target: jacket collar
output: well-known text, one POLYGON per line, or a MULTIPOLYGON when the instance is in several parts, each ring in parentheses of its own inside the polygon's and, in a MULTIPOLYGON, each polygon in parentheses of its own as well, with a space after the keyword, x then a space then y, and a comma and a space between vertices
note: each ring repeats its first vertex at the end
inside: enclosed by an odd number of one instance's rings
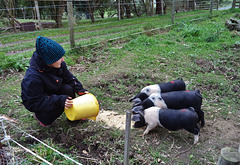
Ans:
POLYGON ((44 63, 39 54, 35 51, 33 54, 33 55, 30 61, 30 67, 32 67, 40 72, 47 72, 55 70, 58 70, 58 68, 49 67, 46 63, 44 63))

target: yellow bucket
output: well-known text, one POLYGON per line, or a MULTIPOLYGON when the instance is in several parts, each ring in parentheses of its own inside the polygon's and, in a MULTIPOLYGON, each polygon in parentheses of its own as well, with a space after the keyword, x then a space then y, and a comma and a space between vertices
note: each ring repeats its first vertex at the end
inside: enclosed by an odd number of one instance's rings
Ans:
POLYGON ((73 105, 72 107, 67 109, 65 108, 64 110, 66 115, 69 120, 73 121, 83 119, 87 119, 96 120, 96 118, 99 112, 99 106, 98 102, 96 98, 93 94, 89 93, 88 93, 71 100, 73 101, 73 105))

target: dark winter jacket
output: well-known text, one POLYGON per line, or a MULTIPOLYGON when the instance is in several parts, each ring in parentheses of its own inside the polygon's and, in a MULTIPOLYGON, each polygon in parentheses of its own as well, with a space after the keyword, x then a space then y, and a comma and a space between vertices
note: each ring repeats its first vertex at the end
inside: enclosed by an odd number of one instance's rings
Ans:
POLYGON ((64 109, 66 99, 70 96, 64 95, 57 95, 62 84, 68 84, 72 86, 76 93, 78 92, 82 92, 86 91, 76 77, 73 76, 67 68, 66 63, 62 61, 61 68, 56 68, 50 67, 43 62, 38 54, 35 51, 30 61, 30 66, 26 72, 26 74, 21 84, 22 91, 21 96, 24 105, 29 111, 34 112, 46 111, 50 111, 54 109, 64 109))

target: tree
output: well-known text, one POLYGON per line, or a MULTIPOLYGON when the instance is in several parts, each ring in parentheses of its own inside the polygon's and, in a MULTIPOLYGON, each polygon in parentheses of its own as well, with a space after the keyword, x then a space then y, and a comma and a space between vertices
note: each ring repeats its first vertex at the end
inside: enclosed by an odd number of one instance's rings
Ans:
POLYGON ((103 17, 104 19, 105 11, 110 8, 111 2, 110 0, 89 0, 88 2, 87 0, 88 6, 88 10, 91 20, 94 24, 95 20, 94 14, 96 13, 99 13, 102 19, 103 17))
POLYGON ((161 14, 161 0, 156 0, 156 13, 157 15, 161 14))
POLYGON ((86 1, 88 2, 88 10, 92 23, 95 23, 94 12, 94 7, 95 9, 94 4, 94 0, 90 1, 86 1))
POLYGON ((165 4, 163 0, 156 0, 156 13, 157 15, 162 14, 166 14, 166 2, 165 4))
POLYGON ((110 13, 114 12, 113 11, 113 3, 115 3, 111 0, 98 0, 98 5, 96 11, 98 11, 102 19, 103 18, 104 18, 105 13, 108 12, 108 15, 112 15, 110 13))
POLYGON ((233 0, 232 4, 232 8, 235 8, 236 6, 236 0, 233 0))
POLYGON ((139 17, 140 15, 137 8, 135 1, 136 0, 133 0, 133 4, 136 15, 139 17))
POLYGON ((7 14, 6 12, 7 20, 8 18, 10 24, 12 27, 14 32, 18 31, 16 29, 16 24, 14 23, 20 24, 15 18, 15 1, 13 0, 4 0, 4 3, 6 8, 7 14))
POLYGON ((142 3, 144 7, 146 15, 148 12, 147 7, 144 1, 145 0, 142 0, 142 3))
POLYGON ((58 1, 52 1, 52 15, 53 21, 54 19, 56 23, 56 27, 58 28, 62 28, 63 27, 62 20, 62 16, 66 7, 66 1, 60 0, 58 1))
POLYGON ((129 18, 131 18, 131 1, 129 0, 125 0, 124 5, 126 13, 126 17, 129 18))

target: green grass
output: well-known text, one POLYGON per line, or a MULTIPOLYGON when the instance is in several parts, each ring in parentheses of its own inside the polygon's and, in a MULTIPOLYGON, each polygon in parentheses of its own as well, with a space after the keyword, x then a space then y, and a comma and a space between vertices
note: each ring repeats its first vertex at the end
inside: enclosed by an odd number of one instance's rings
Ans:
MULTIPOLYGON (((80 44, 99 42, 99 44, 66 52, 65 59, 71 70, 88 90, 95 95, 99 102, 101 109, 114 111, 123 114, 132 108, 132 103, 128 102, 129 98, 137 94, 141 88, 147 85, 165 82, 181 77, 187 83, 187 89, 200 89, 203 96, 203 109, 205 113, 206 125, 201 131, 200 143, 184 153, 180 153, 188 149, 193 140, 193 135, 184 131, 170 132, 161 128, 157 128, 144 138, 140 136, 144 130, 131 129, 130 164, 158 164, 162 162, 169 164, 215 164, 221 148, 227 146, 237 147, 239 141, 237 136, 227 137, 232 135, 230 131, 237 132, 239 127, 235 125, 239 120, 239 101, 240 77, 239 63, 240 59, 238 42, 240 42, 239 32, 231 31, 225 28, 225 19, 232 17, 235 13, 239 13, 238 9, 228 11, 215 17, 187 23, 188 18, 181 18, 174 27, 156 30, 150 33, 143 33, 139 35, 133 35, 123 32, 127 37, 109 42, 105 37, 80 44), (217 127, 219 122, 224 124, 217 127)), ((124 139, 124 132, 114 127, 109 128, 104 122, 89 122, 72 125, 66 122, 66 118, 64 114, 55 122, 54 126, 47 129, 39 126, 37 121, 33 119, 30 112, 25 109, 21 103, 21 89, 20 84, 25 72, 17 72, 13 69, 9 69, 1 74, 0 89, 0 113, 17 119, 20 126, 55 148, 70 155, 85 164, 115 164, 123 162, 124 139), (90 155, 87 160, 83 150, 87 151, 90 155)), ((38 152, 49 161, 61 161, 60 157, 49 150, 35 143, 24 140, 33 150, 38 152)), ((140 18, 141 22, 137 19, 115 22, 117 28, 124 27, 126 23, 143 22, 144 18, 140 18)), ((147 30, 164 25, 155 23, 139 25, 141 30, 147 30)), ((30 54, 10 56, 19 60, 30 57, 30 54)), ((101 31, 102 35, 109 31, 101 31)), ((2 66, 5 61, 1 60, 2 66)), ((26 62, 22 69, 27 66, 26 62)), ((28 158, 34 160, 33 156, 28 158)), ((126 26, 130 31, 130 26, 126 26)), ((9 58, 9 62, 14 60, 9 58)), ((208 14, 204 15, 208 18, 208 14)), ((111 29, 111 33, 115 31, 111 29)))
MULTIPOLYGON (((135 33, 141 32, 145 30, 151 30, 148 28, 160 28, 165 26, 171 24, 170 15, 166 15, 162 16, 158 16, 127 19, 120 21, 115 20, 117 19, 106 19, 97 21, 95 24, 86 21, 82 21, 79 25, 75 27, 75 38, 77 46, 81 46, 91 44, 97 44, 100 42, 106 42, 106 40, 122 37, 125 38, 135 33), (150 23, 152 27, 147 27, 150 23)), ((27 67, 25 59, 31 57, 33 49, 35 45, 35 40, 37 36, 43 36, 52 38, 57 42, 62 44, 67 51, 71 50, 68 42, 69 40, 69 31, 67 27, 62 29, 51 29, 26 33, 15 34, 5 35, 0 35, 0 41, 3 45, 0 52, 1 56, 1 63, 0 67, 3 69, 10 68, 23 69, 27 67), (6 55, 12 52, 18 52, 13 55, 6 55)), ((186 14, 180 13, 176 16, 176 21, 183 22, 191 20, 197 18, 205 18, 210 14, 206 11, 192 11, 187 14, 191 16, 186 16, 186 14)), ((219 13, 217 10, 215 14, 219 13)))

